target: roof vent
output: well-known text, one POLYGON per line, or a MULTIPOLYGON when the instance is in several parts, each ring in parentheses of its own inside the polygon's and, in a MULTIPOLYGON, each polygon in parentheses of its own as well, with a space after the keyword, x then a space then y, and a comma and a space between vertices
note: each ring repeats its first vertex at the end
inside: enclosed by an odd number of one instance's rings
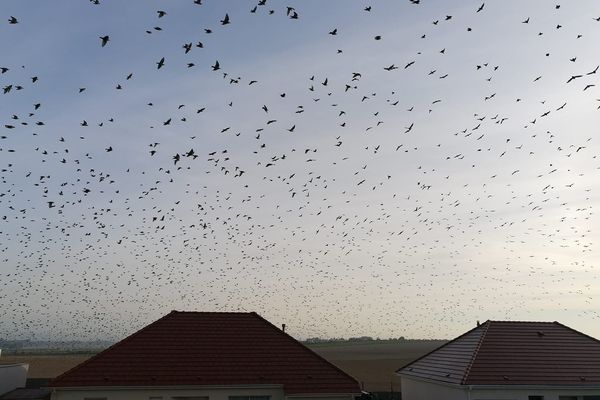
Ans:
POLYGON ((285 332, 286 326, 285 322, 283 325, 282 323, 282 331, 285 332))
POLYGON ((103 379, 105 382, 108 381, 109 381, 109 377, 105 376, 103 379))
POLYGON ((479 320, 477 320, 477 327, 479 327, 481 325, 479 320))
POLYGON ((541 331, 537 331, 537 335, 540 337, 542 337, 546 334, 545 333, 541 331))
POLYGON ((580 380, 582 381, 586 381, 586 377, 582 376, 580 376, 580 380))
POLYGON ((447 373, 446 376, 447 377, 451 377, 451 373, 447 373))
POLYGON ((510 380, 509 379, 509 377, 505 375, 504 374, 503 379, 506 381, 510 380))

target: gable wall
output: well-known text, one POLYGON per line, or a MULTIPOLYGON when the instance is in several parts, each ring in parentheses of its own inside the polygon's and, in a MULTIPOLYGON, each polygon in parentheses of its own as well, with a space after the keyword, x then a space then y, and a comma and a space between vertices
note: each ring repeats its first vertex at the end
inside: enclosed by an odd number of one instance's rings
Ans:
POLYGON ((0 365, 0 396, 8 392, 20 387, 25 387, 27 374, 29 365, 21 363, 22 364, 4 364, 0 365))

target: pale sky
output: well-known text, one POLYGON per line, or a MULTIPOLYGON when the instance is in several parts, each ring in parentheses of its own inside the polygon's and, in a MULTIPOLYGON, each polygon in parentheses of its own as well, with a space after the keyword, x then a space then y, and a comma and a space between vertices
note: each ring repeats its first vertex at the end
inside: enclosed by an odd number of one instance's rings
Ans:
POLYGON ((557 321, 600 338, 600 219, 594 209, 600 201, 599 86, 600 3, 592 0, 563 2, 503 0, 484 1, 275 1, 216 1, 102 0, 98 2, 3 0, 0 7, 0 73, 0 119, 0 338, 67 339, 119 339, 174 309, 206 311, 256 311, 298 338, 363 336, 426 338, 452 338, 475 326, 477 319, 557 321))

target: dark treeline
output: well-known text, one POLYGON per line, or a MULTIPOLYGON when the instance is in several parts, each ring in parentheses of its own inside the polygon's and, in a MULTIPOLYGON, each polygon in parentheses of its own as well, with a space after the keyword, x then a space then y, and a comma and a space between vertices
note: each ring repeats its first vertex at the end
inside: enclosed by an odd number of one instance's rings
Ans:
POLYGON ((413 342, 443 342, 448 341, 443 339, 408 339, 402 336, 395 338, 375 338, 368 336, 359 336, 361 337, 341 338, 326 338, 314 337, 306 339, 301 343, 308 344, 337 343, 363 343, 367 342, 382 343, 413 342))

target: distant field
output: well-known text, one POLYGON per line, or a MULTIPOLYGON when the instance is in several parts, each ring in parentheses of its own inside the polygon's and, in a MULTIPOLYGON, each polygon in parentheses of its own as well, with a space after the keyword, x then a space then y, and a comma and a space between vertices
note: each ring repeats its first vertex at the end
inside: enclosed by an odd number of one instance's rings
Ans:
POLYGON ((310 348, 358 380, 366 391, 400 392, 400 379, 393 373, 399 368, 445 343, 445 341, 408 341, 392 343, 342 344, 335 343, 331 345, 326 344, 310 345, 310 348))
POLYGON ((48 354, 46 355, 14 355, 6 356, 2 355, 0 358, 0 363, 12 363, 10 362, 20 363, 24 362, 29 364, 28 378, 53 378, 59 375, 80 363, 89 358, 93 354, 77 354, 67 355, 63 354, 57 355, 48 354))
MULTIPOLYGON (((331 362, 357 379, 366 391, 399 392, 400 388, 400 379, 393 374, 395 370, 430 351, 444 343, 443 341, 406 341, 408 342, 382 343, 321 343, 308 346, 313 350, 331 362)), ((57 376, 89 358, 92 354, 36 354, 34 355, 13 355, 0 357, 1 363, 20 362, 29 363, 29 378, 52 378, 57 376)))

